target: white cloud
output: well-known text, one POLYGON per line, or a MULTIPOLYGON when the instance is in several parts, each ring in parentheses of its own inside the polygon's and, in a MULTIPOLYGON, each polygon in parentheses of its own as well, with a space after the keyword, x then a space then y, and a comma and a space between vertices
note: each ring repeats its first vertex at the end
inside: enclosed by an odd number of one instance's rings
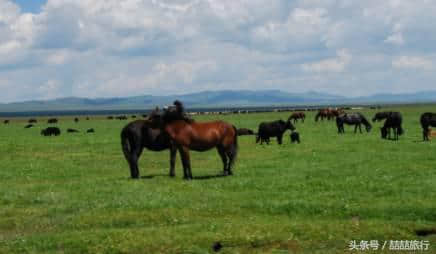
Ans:
POLYGON ((302 68, 304 71, 313 72, 343 72, 348 64, 349 64, 352 58, 352 56, 346 49, 342 49, 342 50, 337 51, 337 57, 333 58, 326 59, 316 62, 312 63, 308 63, 302 64, 302 68))
MULTIPOLYGON (((257 89, 272 88, 290 91, 318 90, 339 93, 359 92, 359 95, 392 90, 395 84, 417 81, 416 90, 431 89, 436 76, 430 72, 418 72, 406 78, 402 73, 405 69, 424 70, 433 70, 436 57, 436 16, 436 2, 423 0, 409 1, 397 1, 299 0, 295 1, 279 0, 91 0, 48 0, 39 13, 33 14, 20 12, 20 8, 10 0, 0 0, 0 72, 3 80, 8 80, 8 92, 0 94, 0 102, 29 99, 63 96, 126 96, 142 94, 162 94, 191 92, 209 89, 257 89)), ((404 89, 398 84, 394 89, 404 89)))
POLYGON ((416 69, 429 70, 433 69, 433 63, 430 59, 422 58, 424 57, 410 56, 402 56, 397 58, 392 61, 392 66, 396 68, 403 69, 416 69))

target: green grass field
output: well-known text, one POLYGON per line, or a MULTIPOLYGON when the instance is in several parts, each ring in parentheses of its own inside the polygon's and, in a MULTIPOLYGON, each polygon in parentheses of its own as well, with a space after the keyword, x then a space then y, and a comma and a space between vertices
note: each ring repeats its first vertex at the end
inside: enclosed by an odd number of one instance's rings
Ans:
MULTIPOLYGON (((140 161, 141 179, 131 181, 127 163, 122 155, 119 136, 121 128, 129 121, 107 120, 102 117, 74 123, 71 117, 61 117, 59 126, 63 132, 60 137, 42 137, 38 132, 48 124, 40 122, 34 129, 23 129, 25 119, 12 119, 9 125, 0 124, 0 253, 214 253, 212 246, 219 241, 223 247, 219 253, 358 253, 349 249, 350 240, 377 240, 381 243, 391 240, 429 240, 430 248, 425 253, 436 253, 436 235, 417 236, 414 230, 436 228, 436 141, 423 143, 419 115, 427 111, 436 111, 436 105, 393 108, 403 113, 405 134, 396 142, 381 139, 379 129, 382 123, 374 123, 372 133, 354 134, 351 126, 346 126, 346 134, 339 136, 334 122, 314 122, 314 112, 309 113, 305 123, 296 124, 302 140, 301 144, 291 144, 288 131, 280 147, 273 138, 269 146, 255 145, 254 136, 239 136, 239 154, 232 177, 211 177, 221 173, 222 164, 216 150, 202 153, 191 152, 192 175, 201 179, 184 182, 179 154, 177 158, 175 179, 168 177, 169 151, 158 153, 144 151, 140 161), (82 133, 74 134, 64 133, 68 127, 80 129, 82 133), (97 131, 93 135, 82 132, 92 127, 97 131)), ((287 118, 290 112, 253 114, 198 116, 197 121, 222 119, 240 127, 256 129, 259 122, 287 118)), ((362 110, 369 120, 374 114, 375 110, 362 110)), ((365 253, 389 253, 387 248, 383 251, 365 251, 365 253)), ((391 253, 407 253, 402 250, 391 253)))

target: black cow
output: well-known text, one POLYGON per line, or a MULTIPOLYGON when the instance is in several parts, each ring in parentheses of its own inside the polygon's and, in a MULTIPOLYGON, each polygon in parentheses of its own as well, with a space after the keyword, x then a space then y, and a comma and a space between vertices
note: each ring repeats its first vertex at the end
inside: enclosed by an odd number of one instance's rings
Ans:
POLYGON ((29 118, 28 123, 37 123, 37 120, 35 119, 30 119, 29 118))
POLYGON ((51 118, 47 120, 47 123, 51 124, 58 123, 58 119, 56 118, 51 118))
POLYGON ((276 120, 278 121, 268 122, 263 122, 259 124, 258 133, 256 138, 256 142, 257 144, 260 140, 262 145, 264 141, 268 144, 269 144, 269 138, 272 137, 277 137, 278 144, 282 144, 282 139, 284 132, 288 129, 289 129, 294 132, 295 128, 290 121, 276 120))
POLYGON ((245 135, 254 135, 254 131, 247 128, 241 128, 237 129, 237 134, 238 136, 245 135))
POLYGON ((89 133, 93 133, 96 131, 92 128, 89 129, 85 132, 89 133))
POLYGON ((76 118, 74 118, 74 122, 77 122, 75 123, 79 122, 79 120, 76 116, 76 118))
POLYGON ((26 128, 31 128, 35 125, 31 124, 29 124, 25 126, 24 128, 28 129, 26 128))
POLYGON ((9 120, 4 120, 4 124, 9 124, 9 120))
POLYGON ((75 129, 69 128, 67 130, 68 133, 78 133, 79 131, 75 129))
POLYGON ((115 118, 112 116, 108 116, 107 119, 109 120, 113 120, 115 118))
POLYGON ((52 136, 52 135, 56 136, 60 135, 61 132, 59 128, 57 127, 48 127, 45 129, 41 130, 41 135, 48 136, 52 136))

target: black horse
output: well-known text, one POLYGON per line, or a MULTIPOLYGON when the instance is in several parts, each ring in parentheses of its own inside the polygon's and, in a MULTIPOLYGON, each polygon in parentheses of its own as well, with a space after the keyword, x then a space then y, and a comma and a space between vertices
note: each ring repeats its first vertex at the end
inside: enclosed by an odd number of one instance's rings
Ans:
POLYGON ((153 151, 162 151, 170 148, 170 171, 169 175, 172 177, 175 176, 175 168, 176 148, 171 146, 169 136, 160 129, 152 125, 151 120, 137 120, 132 122, 131 122, 124 127, 121 132, 121 138, 122 150, 130 168, 131 178, 139 178, 138 160, 144 148, 153 151))
POLYGON ((282 120, 275 120, 277 121, 269 122, 263 122, 259 124, 257 137, 256 138, 256 143, 261 142, 262 145, 265 141, 268 145, 270 140, 269 138, 272 137, 277 137, 278 144, 282 144, 282 139, 284 132, 288 129, 292 131, 296 130, 295 129, 294 125, 292 124, 290 120, 286 121, 286 122, 282 120))
POLYGON ((238 136, 247 135, 254 135, 254 131, 250 129, 246 128, 240 128, 238 129, 237 130, 237 134, 238 136))
POLYGON ((394 133, 394 140, 398 140, 398 137, 404 133, 404 131, 401 125, 402 125, 402 116, 400 112, 379 112, 372 118, 373 122, 376 121, 382 121, 380 120, 386 119, 384 125, 381 129, 381 135, 383 139, 389 138, 390 140, 391 136, 391 129, 393 129, 394 133))
POLYGON ((361 124, 364 124, 367 132, 371 132, 370 131, 372 127, 371 125, 364 116, 364 115, 359 112, 355 113, 348 113, 341 115, 336 118, 336 122, 339 134, 344 133, 345 133, 344 126, 344 124, 353 125, 355 125, 354 133, 358 132, 356 131, 358 127, 361 134, 362 133, 361 128, 361 124))
POLYGON ((436 113, 434 113, 426 112, 421 115, 420 121, 423 131, 423 140, 425 141, 429 141, 429 135, 430 131, 429 127, 432 126, 432 127, 436 127, 436 113))

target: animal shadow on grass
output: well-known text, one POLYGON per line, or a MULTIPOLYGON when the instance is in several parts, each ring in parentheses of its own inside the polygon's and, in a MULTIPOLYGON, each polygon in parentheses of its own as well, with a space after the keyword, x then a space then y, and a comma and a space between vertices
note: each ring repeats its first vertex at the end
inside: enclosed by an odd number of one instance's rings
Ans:
POLYGON ((224 177, 228 176, 222 173, 219 174, 213 175, 197 176, 193 176, 193 180, 205 180, 224 177))
POLYGON ((142 179, 151 179, 155 177, 168 177, 168 174, 153 174, 149 175, 145 175, 140 177, 142 179))
POLYGON ((436 234, 436 228, 432 228, 428 229, 419 229, 415 231, 416 235, 419 236, 427 236, 436 234))

